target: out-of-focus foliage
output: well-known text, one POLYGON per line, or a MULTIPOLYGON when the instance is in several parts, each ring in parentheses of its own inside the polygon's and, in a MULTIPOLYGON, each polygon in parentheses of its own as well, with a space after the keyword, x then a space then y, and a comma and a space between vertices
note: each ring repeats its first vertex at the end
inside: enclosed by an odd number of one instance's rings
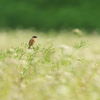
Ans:
POLYGON ((0 0, 0 27, 9 27, 14 28, 19 27, 26 28, 33 27, 39 29, 55 29, 72 28, 83 28, 90 29, 99 28, 100 26, 100 15, 99 11, 100 9, 100 5, 99 7, 100 1, 98 0, 0 0))
POLYGON ((87 35, 85 32, 77 30, 73 30, 73 34, 69 34, 72 32, 63 31, 58 34, 49 31, 49 34, 40 33, 34 32, 30 30, 11 30, 7 32, 6 31, 0 32, 0 42, 0 55, 0 100, 100 100, 100 45, 99 47, 100 42, 100 38, 98 34, 87 35), (37 42, 29 50, 27 44, 32 35, 37 35, 39 38, 37 42), (79 33, 83 34, 83 37, 82 34, 79 38, 79 33), (14 33, 13 35, 10 33, 14 33))

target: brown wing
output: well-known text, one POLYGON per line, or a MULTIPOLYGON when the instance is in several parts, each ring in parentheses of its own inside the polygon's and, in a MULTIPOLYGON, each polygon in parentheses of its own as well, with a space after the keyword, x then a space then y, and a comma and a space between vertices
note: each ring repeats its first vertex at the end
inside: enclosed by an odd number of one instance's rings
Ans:
POLYGON ((34 40, 32 38, 29 42, 29 46, 32 46, 34 42, 34 40))

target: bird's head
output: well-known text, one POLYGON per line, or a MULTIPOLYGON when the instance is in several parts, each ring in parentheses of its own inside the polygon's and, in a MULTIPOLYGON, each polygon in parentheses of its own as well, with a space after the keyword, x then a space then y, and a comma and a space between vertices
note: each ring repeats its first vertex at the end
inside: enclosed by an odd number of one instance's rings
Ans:
POLYGON ((37 36, 32 36, 32 38, 37 38, 37 36))

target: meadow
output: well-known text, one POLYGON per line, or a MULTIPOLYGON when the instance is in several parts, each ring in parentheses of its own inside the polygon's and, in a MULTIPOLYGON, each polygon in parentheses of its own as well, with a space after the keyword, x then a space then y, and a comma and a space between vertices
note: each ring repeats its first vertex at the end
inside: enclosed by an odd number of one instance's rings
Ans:
POLYGON ((95 32, 91 35, 87 34, 87 32, 79 30, 65 31, 56 32, 52 31, 48 32, 36 32, 29 30, 12 30, 8 31, 1 31, 0 34, 0 100, 100 100, 100 36, 99 34, 95 32), (30 49, 28 49, 28 43, 29 39, 34 35, 37 35, 38 37, 37 43, 30 49))

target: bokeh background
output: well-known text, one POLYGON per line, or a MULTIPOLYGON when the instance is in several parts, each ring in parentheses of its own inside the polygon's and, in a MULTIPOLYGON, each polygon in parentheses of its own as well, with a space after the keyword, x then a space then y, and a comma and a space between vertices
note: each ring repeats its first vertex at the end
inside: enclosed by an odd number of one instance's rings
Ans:
POLYGON ((70 29, 76 28, 80 28, 89 30, 94 29, 99 29, 100 27, 100 0, 0 0, 0 28, 34 28, 40 30, 44 30, 57 29, 55 30, 65 29, 72 28, 70 29))
POLYGON ((0 100, 100 100, 100 41, 100 0, 0 0, 0 100), (38 36, 37 40, 31 48, 32 49, 28 49, 29 45, 29 41, 33 36, 38 36))

